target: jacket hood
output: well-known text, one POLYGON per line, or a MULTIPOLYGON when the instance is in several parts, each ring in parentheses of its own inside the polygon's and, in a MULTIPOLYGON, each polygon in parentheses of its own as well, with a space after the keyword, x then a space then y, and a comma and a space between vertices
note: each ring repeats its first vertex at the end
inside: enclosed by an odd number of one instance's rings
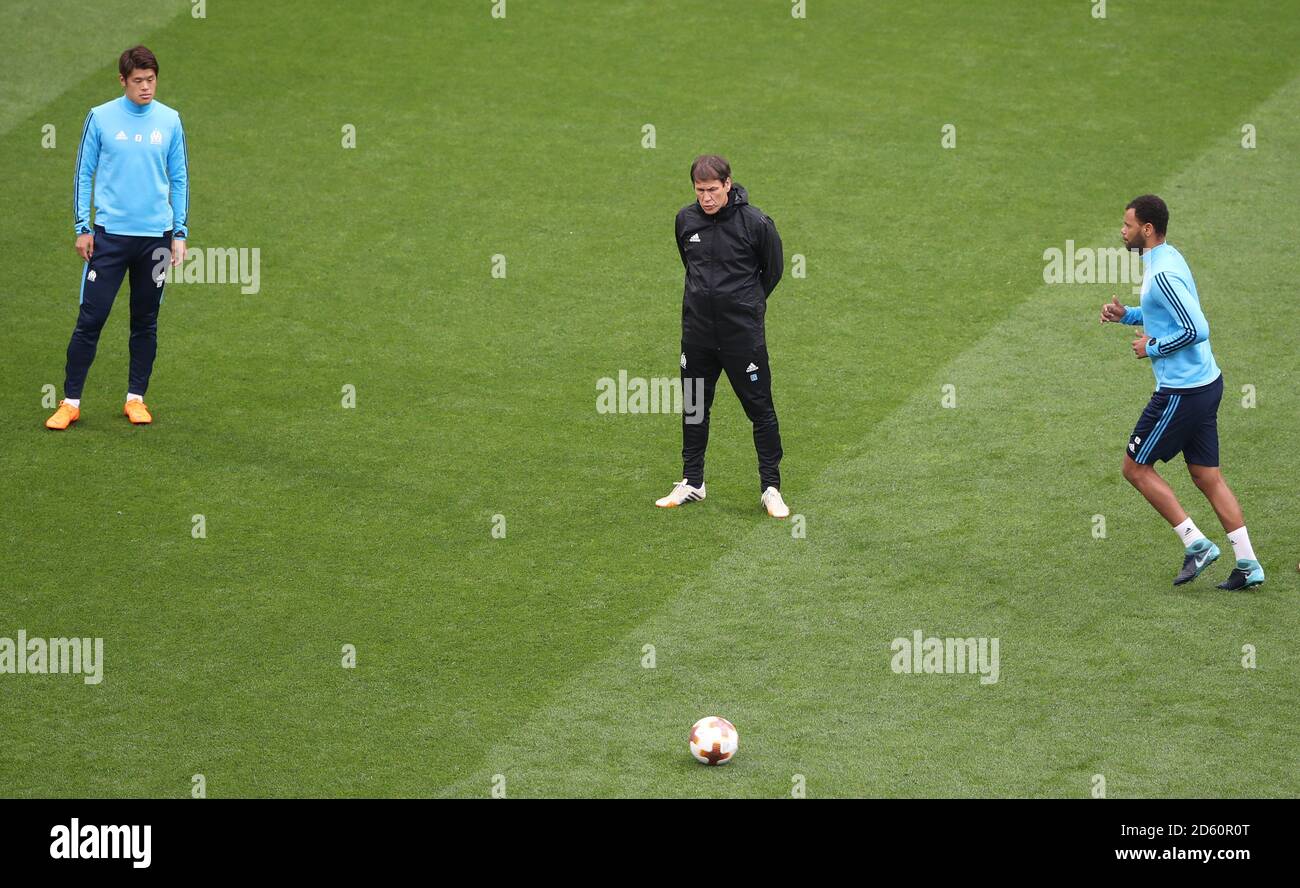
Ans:
POLYGON ((738 208, 748 204, 748 197, 746 189, 741 185, 733 180, 732 187, 728 196, 728 203, 720 212, 729 214, 738 208))

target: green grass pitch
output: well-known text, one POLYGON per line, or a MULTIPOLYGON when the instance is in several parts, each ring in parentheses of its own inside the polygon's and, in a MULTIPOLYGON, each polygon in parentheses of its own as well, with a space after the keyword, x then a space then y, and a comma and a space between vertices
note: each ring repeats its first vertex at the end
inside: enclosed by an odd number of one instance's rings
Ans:
POLYGON ((188 796, 201 773, 209 796, 600 796, 937 796, 1064 796, 1152 796, 1300 795, 1300 517, 1297 513, 1300 227, 1300 22, 1290 0, 1109 2, 1103 19, 1085 2, 808 2, 800 20, 788 0, 510 0, 503 20, 489 2, 209 3, 201 20, 183 0, 22 3, 0 11, 6 78, 0 90, 0 367, 5 403, 0 419, 0 635, 103 637, 105 678, 0 674, 0 796, 188 796), (161 59, 159 99, 183 112, 192 163, 191 247, 260 249, 260 292, 230 284, 170 286, 163 307, 148 429, 125 423, 127 296, 119 296, 71 432, 43 430, 43 386, 61 386, 81 264, 72 247, 70 186, 85 111, 117 95, 116 54, 141 41, 161 59), (1171 204, 1170 236, 1194 270, 1227 388, 1219 421, 1225 475, 1238 494, 1269 581, 1251 594, 1218 593, 1232 549, 1178 460, 1162 471, 1225 557, 1192 586, 1171 589, 1181 550, 1165 523, 1120 476, 1121 450, 1153 386, 1149 366, 1132 359, 1127 329, 1096 323, 1114 284, 1045 285, 1045 249, 1116 246, 1125 201, 1152 190, 1171 204), (651 507, 680 473, 678 418, 596 412, 597 379, 676 376, 682 275, 670 223, 691 196, 687 165, 703 151, 719 151, 807 268, 774 293, 766 322, 785 453, 783 489, 806 534, 760 513, 750 426, 724 383, 715 410, 706 502, 670 512, 651 507), (892 672, 890 642, 913 634, 1000 639, 1000 680, 892 672), (729 717, 741 732, 740 754, 727 768, 701 768, 686 754, 687 727, 707 713, 729 717))

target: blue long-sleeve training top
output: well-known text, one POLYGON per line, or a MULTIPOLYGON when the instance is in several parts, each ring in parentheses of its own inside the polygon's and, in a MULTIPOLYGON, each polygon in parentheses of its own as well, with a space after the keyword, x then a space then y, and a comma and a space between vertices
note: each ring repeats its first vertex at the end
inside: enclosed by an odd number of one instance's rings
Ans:
POLYGON ((86 118, 77 156, 73 203, 76 234, 91 233, 90 206, 93 186, 95 223, 111 234, 158 237, 171 230, 175 239, 186 239, 188 234, 189 187, 187 147, 179 113, 156 100, 140 107, 124 96, 93 108, 86 118))
POLYGON ((1145 333, 1156 340, 1146 346, 1159 391, 1174 391, 1193 388, 1211 383, 1220 375, 1209 341, 1209 325, 1200 305, 1195 283, 1185 259, 1171 244, 1163 243, 1145 253, 1140 307, 1127 307, 1121 323, 1132 325, 1143 325, 1145 333))

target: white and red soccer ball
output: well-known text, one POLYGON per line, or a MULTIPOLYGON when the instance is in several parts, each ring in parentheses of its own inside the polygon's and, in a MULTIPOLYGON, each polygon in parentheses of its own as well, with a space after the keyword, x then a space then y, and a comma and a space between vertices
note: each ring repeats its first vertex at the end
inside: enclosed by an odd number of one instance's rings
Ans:
POLYGON ((689 749, 695 759, 704 764, 714 766, 725 764, 733 758, 738 748, 738 734, 734 725, 725 718, 714 716, 707 716, 700 719, 692 726, 689 737, 689 749))

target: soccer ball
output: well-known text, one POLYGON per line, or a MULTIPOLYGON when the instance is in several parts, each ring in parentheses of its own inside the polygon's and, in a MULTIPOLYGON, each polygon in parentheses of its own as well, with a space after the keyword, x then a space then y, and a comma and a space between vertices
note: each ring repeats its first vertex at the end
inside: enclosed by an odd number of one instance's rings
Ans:
POLYGON ((733 724, 724 718, 713 716, 707 716, 699 720, 692 726, 689 737, 689 749, 695 759, 704 764, 712 766, 725 764, 733 758, 738 748, 738 734, 733 724))

